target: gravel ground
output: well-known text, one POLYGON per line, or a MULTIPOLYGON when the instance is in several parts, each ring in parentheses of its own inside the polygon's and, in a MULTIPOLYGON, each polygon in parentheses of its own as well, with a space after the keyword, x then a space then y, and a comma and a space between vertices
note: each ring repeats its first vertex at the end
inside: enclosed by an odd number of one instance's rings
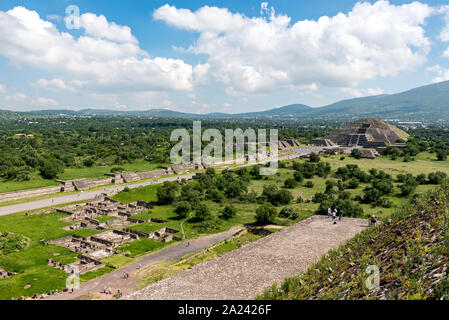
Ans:
POLYGON ((367 227, 366 220, 346 218, 334 225, 331 218, 320 216, 313 216, 293 226, 286 228, 267 237, 221 256, 198 265, 189 270, 184 271, 169 278, 160 281, 130 295, 124 298, 131 300, 251 300, 261 293, 274 282, 280 282, 284 279, 306 269, 332 248, 338 247, 341 243, 351 238, 357 233, 367 227))

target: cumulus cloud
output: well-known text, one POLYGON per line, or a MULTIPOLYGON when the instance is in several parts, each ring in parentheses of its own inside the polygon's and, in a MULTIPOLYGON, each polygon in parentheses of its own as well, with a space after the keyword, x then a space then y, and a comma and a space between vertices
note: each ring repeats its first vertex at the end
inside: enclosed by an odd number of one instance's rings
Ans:
POLYGON ((1 84, 0 85, 0 94, 5 94, 7 92, 5 86, 1 84))
POLYGON ((8 101, 20 102, 24 101, 28 98, 26 94, 24 93, 18 92, 20 93, 14 93, 16 94, 6 96, 5 100, 6 99, 8 101))
POLYGON ((444 17, 446 24, 441 31, 439 36, 440 40, 444 42, 448 42, 449 40, 449 5, 447 6, 443 6, 439 9, 439 13, 446 15, 444 17))
POLYGON ((360 89, 348 87, 346 88, 339 88, 342 93, 348 94, 352 96, 357 98, 369 96, 373 96, 380 95, 384 93, 384 90, 380 88, 374 88, 360 89))
POLYGON ((0 38, 2 42, 0 49, 0 54, 6 56, 14 64, 19 66, 26 65, 61 74, 57 79, 42 81, 35 85, 50 86, 63 86, 60 78, 69 78, 62 80, 67 83, 75 81, 79 89, 103 92, 192 90, 192 66, 181 60, 162 57, 150 57, 148 53, 141 49, 128 27, 118 25, 108 22, 104 16, 97 16, 93 14, 83 14, 80 25, 85 33, 77 38, 68 33, 59 31, 54 24, 41 18, 37 12, 29 10, 23 7, 16 7, 6 12, 0 11, 0 38))
POLYGON ((434 84, 435 83, 449 80, 449 69, 446 69, 442 67, 439 65, 436 65, 426 68, 426 71, 433 73, 437 74, 436 75, 433 79, 434 84))
POLYGON ((108 22, 105 16, 103 15, 98 16, 94 14, 90 13, 86 13, 80 16, 80 27, 84 28, 86 34, 95 38, 101 38, 110 40, 118 42, 127 42, 137 44, 138 42, 136 38, 132 35, 131 30, 128 26, 120 26, 112 22, 108 22))
POLYGON ((31 104, 34 106, 41 107, 49 107, 56 106, 57 104, 57 103, 54 99, 42 97, 39 97, 39 98, 32 100, 31 104))
MULTIPOLYGON (((65 80, 57 78, 55 78, 50 80, 42 79, 41 79, 31 84, 34 87, 41 89, 60 91, 75 91, 75 87, 76 86, 67 84, 65 80)), ((76 85, 77 81, 72 83, 76 85)))
POLYGON ((207 54, 207 62, 194 68, 194 78, 201 83, 210 77, 214 80, 225 84, 228 88, 227 92, 255 93, 268 92, 285 88, 292 89, 313 84, 327 86, 344 87, 356 87, 364 80, 397 75, 398 73, 411 71, 424 64, 431 45, 423 29, 426 19, 434 13, 434 9, 425 4, 417 2, 395 6, 386 1, 379 1, 373 4, 365 2, 357 3, 348 14, 340 13, 333 17, 324 16, 316 20, 308 20, 293 22, 287 15, 277 14, 264 2, 261 6, 262 17, 248 17, 239 13, 232 13, 228 9, 205 6, 194 12, 165 4, 154 12, 153 17, 179 29, 196 31, 200 37, 188 50, 196 54, 207 54))

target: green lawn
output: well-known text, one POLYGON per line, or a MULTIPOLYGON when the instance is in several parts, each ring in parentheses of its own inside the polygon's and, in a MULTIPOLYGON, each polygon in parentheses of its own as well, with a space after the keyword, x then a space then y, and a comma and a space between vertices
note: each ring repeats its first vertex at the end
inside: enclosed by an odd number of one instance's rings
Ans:
POLYGON ((15 181, 0 179, 0 193, 4 193, 17 191, 21 190, 41 188, 51 186, 58 185, 60 184, 56 182, 51 180, 46 180, 41 177, 36 173, 30 175, 30 181, 15 181))
POLYGON ((56 289, 62 290, 65 286, 65 282, 67 277, 66 273, 46 265, 49 258, 66 263, 70 263, 77 260, 77 255, 67 249, 53 245, 45 246, 39 240, 51 240, 74 234, 84 235, 85 236, 97 233, 96 231, 85 229, 80 229, 73 231, 67 231, 60 228, 70 224, 58 220, 66 214, 58 213, 54 213, 42 215, 25 216, 23 213, 19 213, 0 217, 0 229, 15 233, 19 233, 24 235, 30 239, 29 246, 20 251, 5 255, 0 255, 0 264, 5 270, 18 274, 9 278, 0 280, 0 299, 10 299, 13 297, 18 298, 21 296, 30 296, 36 293, 48 292, 49 290, 56 289), (27 289, 23 288, 27 285, 32 285, 27 289))
MULTIPOLYGON (((152 163, 142 160, 137 161, 129 164, 109 166, 96 166, 88 168, 66 168, 64 172, 59 177, 59 179, 68 180, 84 178, 97 179, 106 178, 105 173, 111 173, 111 169, 114 167, 120 167, 125 169, 125 171, 143 172, 155 170, 159 166, 169 165, 170 164, 152 163)), ((0 178, 0 193, 10 192, 38 188, 49 186, 59 185, 59 183, 52 180, 43 179, 36 171, 30 174, 30 181, 7 181, 0 178)))
POLYGON ((132 226, 129 227, 129 229, 135 230, 147 233, 150 233, 161 229, 165 227, 165 225, 163 224, 147 222, 145 223, 139 224, 132 226))
POLYGON ((104 222, 117 219, 117 217, 111 216, 101 216, 94 219, 101 223, 104 222))
POLYGON ((142 238, 138 240, 121 246, 117 249, 124 251, 130 251, 130 252, 129 256, 134 257, 154 251, 162 248, 170 244, 172 242, 164 242, 156 241, 152 239, 144 238, 142 238))

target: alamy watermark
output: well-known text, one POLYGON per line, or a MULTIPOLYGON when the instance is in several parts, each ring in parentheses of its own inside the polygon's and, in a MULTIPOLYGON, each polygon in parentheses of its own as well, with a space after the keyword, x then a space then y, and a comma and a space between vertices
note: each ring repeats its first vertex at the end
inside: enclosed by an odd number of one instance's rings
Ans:
POLYGON ((365 285, 368 290, 374 290, 380 287, 380 271, 377 265, 370 265, 366 267, 365 273, 369 275, 365 281, 365 285))
POLYGON ((69 265, 67 268, 66 272, 70 274, 67 278, 66 281, 66 287, 68 290, 79 289, 80 287, 80 272, 78 267, 69 265))
POLYGON ((66 15, 64 19, 65 23, 67 29, 72 30, 76 30, 80 29, 80 10, 78 6, 74 5, 71 5, 66 8, 66 12, 65 10, 66 15))
POLYGON ((268 134, 266 129, 259 129, 256 134, 255 130, 250 128, 244 131, 241 129, 226 129, 224 140, 222 133, 217 129, 207 129, 202 134, 201 121, 194 121, 192 138, 187 129, 176 129, 171 133, 170 142, 179 142, 171 149, 170 158, 173 164, 204 163, 208 165, 231 164, 241 164, 252 161, 269 163, 269 167, 261 168, 260 175, 273 175, 277 172, 278 166, 278 129, 269 129, 269 143, 266 138, 268 134), (211 142, 203 148, 202 150, 202 142, 211 142), (225 154, 223 159, 223 148, 225 154), (245 143, 247 147, 245 153, 245 143))

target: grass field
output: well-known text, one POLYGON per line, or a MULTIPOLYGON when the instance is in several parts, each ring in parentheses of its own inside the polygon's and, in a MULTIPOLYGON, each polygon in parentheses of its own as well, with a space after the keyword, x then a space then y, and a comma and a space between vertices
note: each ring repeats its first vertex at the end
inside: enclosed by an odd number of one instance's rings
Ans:
MULTIPOLYGON (((65 286, 65 280, 67 276, 64 272, 47 266, 47 260, 51 258, 64 263, 71 263, 77 259, 77 255, 62 247, 43 245, 40 240, 51 240, 74 234, 78 234, 87 236, 97 232, 86 229, 79 229, 75 231, 67 231, 60 229, 68 224, 58 220, 65 214, 55 213, 40 215, 26 216, 21 213, 0 217, 0 231, 7 231, 24 235, 30 239, 29 246, 20 251, 5 255, 0 255, 0 266, 6 270, 17 274, 7 279, 0 280, 0 299, 10 299, 14 297, 27 296, 48 291, 52 289, 62 290, 65 286)), ((153 209, 133 217, 143 219, 155 218, 169 221, 156 227, 166 226, 180 231, 182 222, 186 239, 191 239, 202 235, 225 231, 236 225, 251 225, 255 223, 255 212, 259 204, 255 203, 243 203, 236 200, 232 202, 237 209, 237 215, 229 220, 221 220, 215 229, 205 231, 200 228, 201 222, 192 217, 184 221, 177 217, 174 206, 157 206, 153 209)), ((348 157, 341 161, 339 156, 322 157, 322 161, 331 162, 333 172, 339 167, 348 164, 356 164, 363 170, 374 168, 382 169, 394 176, 400 173, 409 172, 415 174, 443 171, 449 174, 449 161, 439 162, 432 160, 433 155, 423 153, 416 157, 416 161, 411 162, 393 161, 384 157, 380 157, 376 160, 356 159, 348 157)), ((105 259, 106 267, 82 276, 82 281, 86 281, 112 271, 113 267, 119 268, 135 261, 138 256, 159 250, 169 244, 157 242, 150 239, 141 239, 132 243, 123 245, 118 249, 130 252, 129 256, 119 255, 105 259)), ((289 189, 296 200, 300 196, 306 201, 302 203, 293 202, 289 205, 299 213, 299 217, 293 221, 288 219, 276 218, 277 225, 289 225, 313 215, 318 206, 310 201, 316 192, 324 192, 326 179, 336 179, 331 176, 327 178, 313 177, 314 188, 307 188, 301 185, 294 189, 289 189)), ((158 186, 153 185, 119 193, 114 198, 124 203, 128 203, 141 200, 155 204, 157 199, 156 194, 158 186)), ((276 175, 263 178, 262 180, 252 180, 248 190, 261 194, 264 185, 268 183, 275 183, 278 187, 282 187, 286 179, 292 177, 294 171, 290 169, 279 169, 276 175)), ((378 207, 374 208, 368 205, 362 205, 365 215, 374 214, 380 217, 387 217, 395 210, 400 210, 409 199, 390 196, 395 207, 386 209, 378 207)), ((219 217, 224 206, 231 201, 227 200, 221 204, 210 201, 205 202, 210 209, 214 217, 219 217)), ((432 185, 422 185, 417 188, 418 194, 437 187, 432 185)), ((134 228, 144 228, 148 231, 152 230, 157 226, 149 223, 134 228)), ((365 184, 354 190, 350 190, 352 196, 361 194, 365 184)), ((155 279, 160 276, 151 275, 149 279, 155 279)), ((396 185, 395 193, 400 192, 396 185)), ((292 160, 287 165, 292 165, 292 160)))
MULTIPOLYGON (((114 167, 120 167, 127 171, 142 172, 151 171, 164 164, 160 163, 150 163, 144 160, 140 160, 133 163, 121 165, 107 166, 96 166, 88 168, 66 168, 64 172, 58 178, 64 180, 69 180, 83 178, 99 179, 104 178, 106 173, 111 173, 111 169, 114 167)), ((56 185, 60 184, 52 180, 43 179, 36 170, 30 176, 30 181, 12 181, 0 180, 0 193, 12 192, 16 191, 39 188, 56 185)))
POLYGON ((21 213, 1 217, 0 222, 0 229, 15 233, 26 235, 30 240, 29 246, 20 251, 5 255, 0 255, 0 264, 4 269, 17 274, 7 279, 0 280, 0 299, 10 299, 13 297, 18 298, 21 296, 30 296, 35 293, 41 293, 53 289, 57 289, 61 290, 65 287, 65 283, 67 276, 65 272, 47 266, 47 260, 50 258, 63 263, 70 263, 77 260, 77 255, 67 249, 53 245, 45 246, 39 240, 51 240, 74 234, 86 236, 96 233, 95 231, 83 229, 72 231, 66 231, 61 228, 69 224, 58 220, 65 215, 61 213, 55 213, 40 215, 25 216, 25 214, 21 213), (32 285, 27 289, 24 287, 28 285, 32 285))

